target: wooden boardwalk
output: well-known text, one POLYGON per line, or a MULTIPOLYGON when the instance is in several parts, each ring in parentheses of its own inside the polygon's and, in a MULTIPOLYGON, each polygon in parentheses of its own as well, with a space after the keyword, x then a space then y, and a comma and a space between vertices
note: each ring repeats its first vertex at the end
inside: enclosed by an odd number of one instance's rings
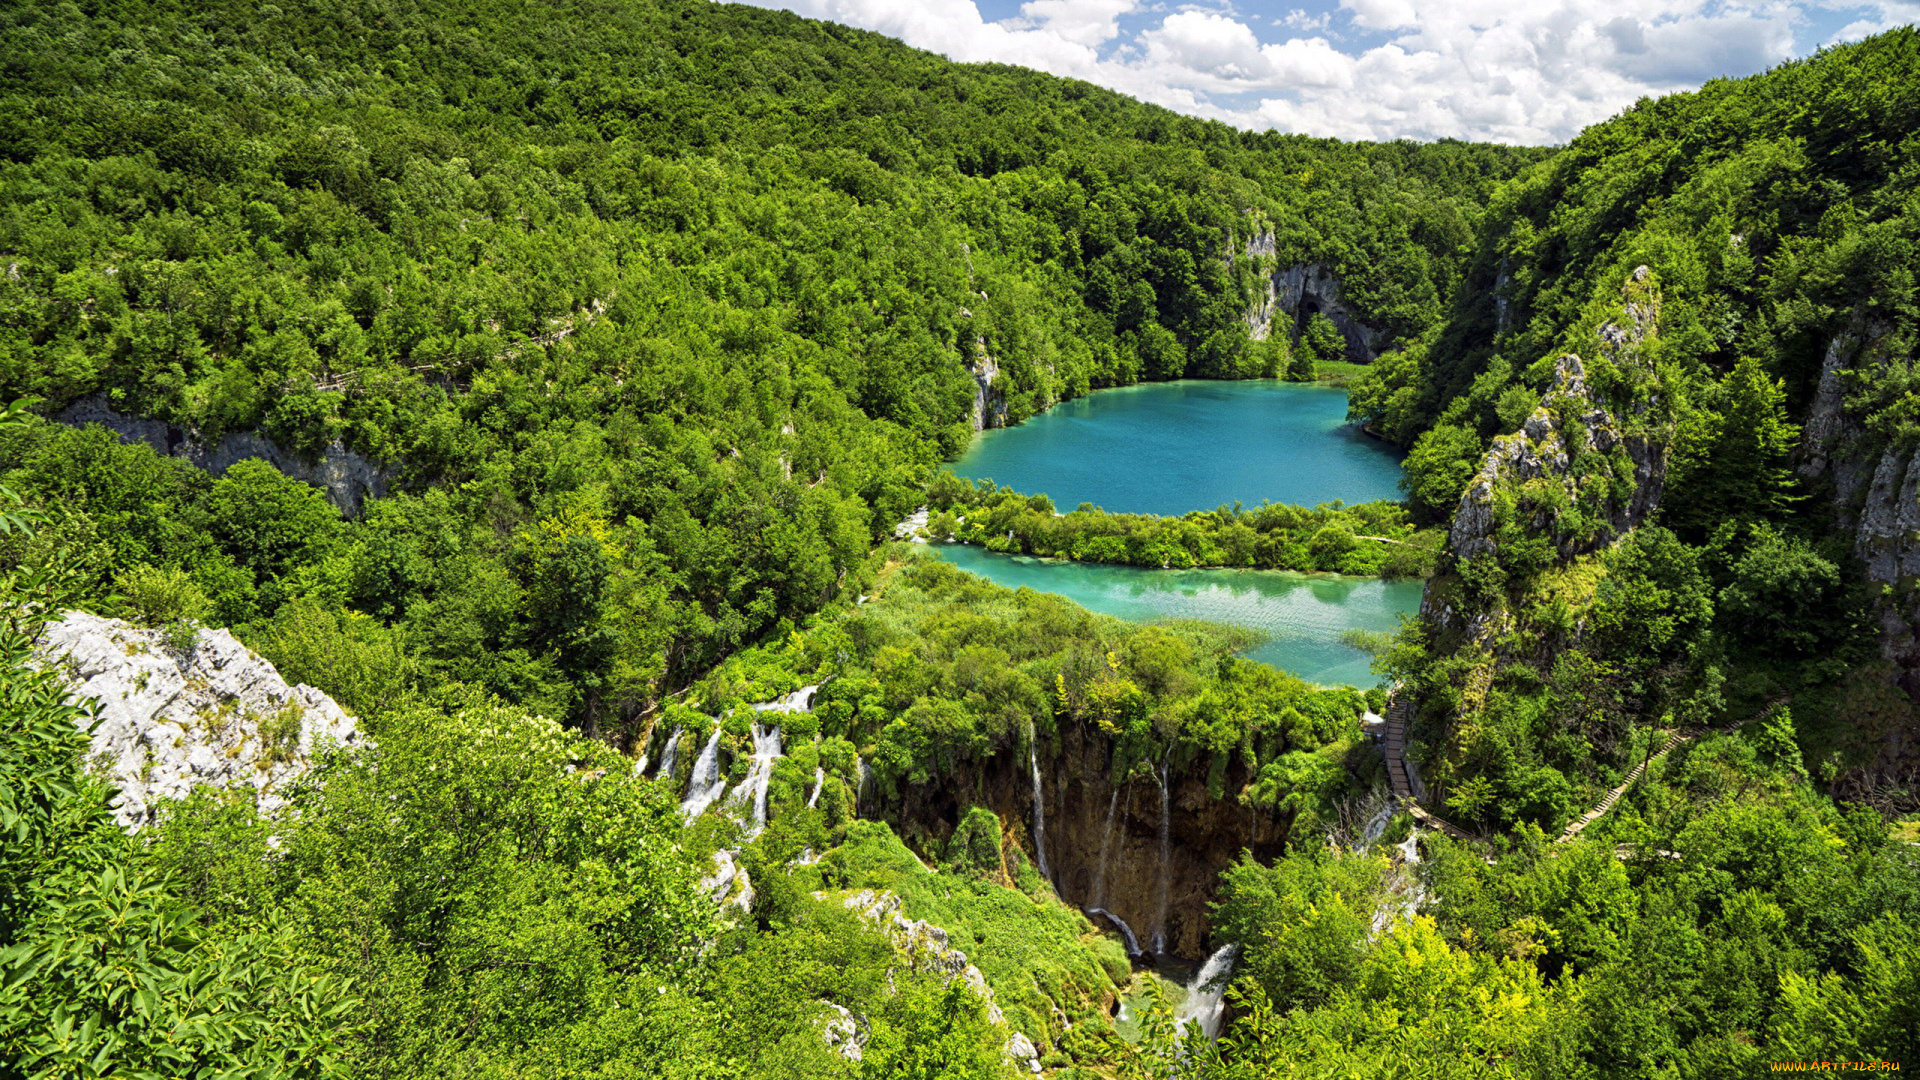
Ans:
MULTIPOLYGON (((1420 824, 1459 840, 1475 840, 1480 838, 1435 815, 1419 802, 1411 779, 1412 775, 1405 758, 1407 736, 1414 710, 1414 702, 1396 688, 1390 692, 1383 733, 1383 748, 1390 788, 1394 797, 1420 824)), ((1672 732, 1659 749, 1630 771, 1621 784, 1606 794, 1598 803, 1567 826, 1554 843, 1565 844, 1576 839, 1586 827, 1609 812, 1624 794, 1643 777, 1648 767, 1682 745, 1709 732, 1705 730, 1672 732)), ((1774 701, 1755 715, 1721 730, 1731 732, 1767 715, 1782 702, 1774 701)))
POLYGON ((1651 763, 1662 759, 1675 748, 1697 736, 1676 731, 1666 741, 1660 749, 1630 771, 1622 783, 1607 794, 1592 808, 1569 824, 1555 843, 1565 844, 1572 841, 1590 824, 1607 813, 1613 806, 1642 776, 1651 763))
POLYGON ((1783 704, 1786 699, 1782 698, 1770 702, 1756 714, 1722 729, 1701 729, 1690 731, 1674 731, 1661 748, 1628 773, 1623 782, 1605 796, 1592 808, 1569 825, 1556 842, 1563 844, 1572 841, 1592 822, 1605 815, 1632 786, 1641 779, 1649 765, 1662 759, 1679 746, 1714 731, 1733 732, 1754 721, 1770 715, 1773 709, 1783 704))
POLYGON ((1410 697, 1395 690, 1389 694, 1383 734, 1383 748, 1391 793, 1420 824, 1459 840, 1471 840, 1477 837, 1430 812, 1417 799, 1405 758, 1407 735, 1413 712, 1413 703, 1410 697))

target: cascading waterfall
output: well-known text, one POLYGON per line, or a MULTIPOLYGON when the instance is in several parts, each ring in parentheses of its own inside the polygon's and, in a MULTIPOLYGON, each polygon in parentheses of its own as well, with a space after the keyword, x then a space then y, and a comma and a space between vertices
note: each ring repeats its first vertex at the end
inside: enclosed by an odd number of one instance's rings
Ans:
POLYGON ((1187 989, 1187 995, 1175 1012, 1174 1021, 1176 1029, 1190 1023, 1195 1024, 1209 1041, 1217 1038, 1225 1010, 1224 995, 1232 965, 1237 954, 1238 945, 1228 944, 1213 953, 1203 965, 1187 989))
POLYGON ((1380 838, 1398 807, 1389 798, 1363 829, 1352 849, 1356 852, 1364 851, 1380 838))
POLYGON ((730 806, 751 808, 747 834, 750 839, 764 830, 767 818, 767 800, 771 776, 776 760, 783 756, 782 736, 779 728, 775 726, 762 727, 757 724, 752 726, 752 739, 754 748, 748 773, 728 801, 730 806))
POLYGON ((1153 950, 1156 955, 1165 954, 1166 926, 1170 896, 1170 798, 1167 767, 1164 761, 1159 774, 1161 798, 1161 811, 1159 837, 1159 874, 1156 921, 1153 936, 1153 950))
POLYGON ((805 805, 810 809, 815 808, 822 791, 824 783, 824 768, 816 765, 814 784, 805 805))
POLYGON ((1032 781, 1034 812, 1033 827, 1038 868, 1042 877, 1051 882, 1052 878, 1046 854, 1044 809, 1041 774, 1038 765, 1032 727, 1029 731, 1030 751, 1030 769, 1032 781))
POLYGON ((681 813, 684 820, 690 822, 701 814, 719 798, 725 789, 725 780, 718 766, 718 744, 721 734, 721 726, 717 723, 695 762, 687 794, 681 805, 681 813))
POLYGON ((1371 924, 1371 936, 1376 937, 1390 929, 1398 921, 1403 919, 1410 923, 1428 898, 1426 890, 1420 879, 1417 869, 1421 861, 1418 851, 1419 832, 1416 828, 1396 849, 1400 856, 1400 871, 1398 880, 1391 886, 1387 897, 1376 911, 1371 924))
POLYGON ((1109 808, 1105 822, 1093 893, 1093 898, 1096 904, 1104 904, 1106 900, 1106 886, 1108 863, 1116 816, 1119 790, 1117 786, 1111 793, 1109 808))
POLYGON ((1100 907, 1090 907, 1085 909, 1087 914, 1100 916, 1111 922, 1123 935, 1127 944, 1127 949, 1130 956, 1142 956, 1146 954, 1140 949, 1139 943, 1131 927, 1122 919, 1110 911, 1100 907))
POLYGON ((753 705, 754 711, 792 713, 810 711, 811 701, 819 689, 819 684, 801 688, 772 702, 753 705))
POLYGON ((680 740, 684 732, 684 728, 676 727, 668 737, 664 747, 657 777, 663 779, 672 779, 677 763, 677 757, 680 740))

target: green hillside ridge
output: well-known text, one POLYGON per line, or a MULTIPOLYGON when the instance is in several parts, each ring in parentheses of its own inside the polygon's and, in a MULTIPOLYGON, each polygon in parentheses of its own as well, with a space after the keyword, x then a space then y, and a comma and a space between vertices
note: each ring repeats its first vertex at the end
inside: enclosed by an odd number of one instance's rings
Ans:
POLYGON ((315 4, 49 5, 0 15, 0 401, 0 502, 0 1077, 1015 1077, 1019 1033, 1050 1078, 1727 1077, 1786 1061, 1904 1061, 1920 1046, 1920 765, 1911 756, 1920 665, 1913 418, 1920 33, 1910 28, 1633 108, 1558 149, 1338 141, 1237 131, 1017 68, 953 64, 872 34, 705 0, 446 7, 315 4), (1338 348, 1326 323, 1254 336, 1266 273, 1318 263, 1391 349, 1353 379, 1353 417, 1408 447, 1407 503, 1154 517, 1075 512, 940 474, 981 422, 1017 422, 1069 397, 1151 378, 1307 376, 1338 348), (217 625, 359 716, 370 747, 326 754, 271 821, 240 791, 198 790, 138 837, 121 834, 60 677, 28 663, 42 621, 74 606, 190 636, 217 625), (900 518, 931 501, 938 528, 1073 558, 1431 575, 1425 606, 1378 662, 1395 691, 1323 690, 1241 658, 1245 633, 1204 624, 1127 625, 1039 593, 1005 591, 887 540, 900 518), (1041 873, 1039 793, 1050 792, 1055 866, 1088 867, 1205 950, 1235 946, 1222 1039, 1182 1038, 1156 977, 1135 973, 1077 873, 1041 873), (322 491, 251 460, 219 474, 56 416, 82 400, 171 424, 204 445, 252 431, 311 459, 334 443, 388 468, 393 490, 346 519, 322 491), (1388 804, 1365 711, 1411 720, 1407 750, 1453 840, 1388 804), (842 902, 858 890, 889 890, 983 973, 993 1007, 939 954, 913 951, 842 902), (721 780, 768 768, 765 831, 726 805, 686 822, 679 804, 709 733, 721 780), (1137 827, 1124 877, 1091 838, 1118 810, 1137 827), (723 849, 745 872, 717 905, 700 881, 723 849), (756 763, 754 727, 778 720, 786 755, 756 763), (820 687, 808 713, 752 709, 807 685, 820 687), (1172 864, 1224 873, 1169 883, 1172 864))
MULTIPOLYGON (((356 582, 345 603, 476 665, 458 678, 597 728, 618 727, 743 644, 843 593, 859 552, 917 505, 928 470, 966 445, 980 373, 996 368, 989 406, 1012 423, 1066 397, 1146 378, 1265 376, 1291 367, 1284 334, 1252 342, 1245 319, 1261 270, 1302 261, 1330 265, 1359 314, 1402 338, 1436 323, 1462 271, 1488 190, 1541 153, 1459 143, 1366 145, 1234 132, 1079 84, 1009 68, 958 66, 872 35, 705 0, 531 9, 242 5, 20 9, 5 22, 0 227, 0 397, 41 396, 48 412, 102 390, 121 411, 173 422, 205 443, 255 428, 297 454, 335 442, 394 468, 408 496, 367 514, 386 538, 333 554, 356 582), (579 566, 542 570, 512 553, 542 519, 573 522, 555 544, 580 544, 579 566), (529 611, 521 595, 545 573, 595 595, 567 625, 529 611), (450 606, 465 612, 458 645, 414 620, 450 606), (1275 233, 1274 257, 1245 255, 1263 230, 1275 233), (647 613, 639 630, 607 614, 632 604, 647 613), (599 560, 574 532, 606 532, 599 560)), ((139 557, 192 575, 222 625, 273 618, 286 594, 233 556, 159 549, 139 557)))

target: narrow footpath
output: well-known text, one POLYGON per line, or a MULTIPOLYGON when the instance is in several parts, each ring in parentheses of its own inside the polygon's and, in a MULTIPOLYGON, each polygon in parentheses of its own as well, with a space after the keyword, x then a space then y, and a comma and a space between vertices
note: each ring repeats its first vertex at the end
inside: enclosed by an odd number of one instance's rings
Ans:
POLYGON ((1408 729, 1413 711, 1413 701, 1406 695, 1390 691, 1384 726, 1383 743, 1390 788, 1395 798, 1405 807, 1418 823, 1459 840, 1478 839, 1474 835, 1431 813, 1417 800, 1404 755, 1408 729))
MULTIPOLYGON (((1394 797, 1419 823, 1456 839, 1471 840, 1480 838, 1432 813, 1417 799, 1405 753, 1407 735, 1414 709, 1413 700, 1396 690, 1390 692, 1384 721, 1383 746, 1390 788, 1394 797)), ((1674 731, 1659 749, 1630 771, 1622 782, 1591 808, 1568 825, 1554 843, 1565 844, 1576 839, 1586 827, 1609 812, 1624 794, 1643 777, 1650 765, 1663 759, 1676 748, 1705 734, 1706 730, 1674 731)), ((1767 715, 1779 702, 1775 701, 1755 715, 1721 730, 1731 732, 1767 715)))

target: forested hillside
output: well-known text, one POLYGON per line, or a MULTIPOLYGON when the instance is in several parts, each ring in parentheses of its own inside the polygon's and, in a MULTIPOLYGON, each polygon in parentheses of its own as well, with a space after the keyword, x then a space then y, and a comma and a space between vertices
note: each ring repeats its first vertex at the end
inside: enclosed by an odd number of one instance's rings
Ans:
MULTIPOLYGON (((1486 654, 1472 692, 1447 694, 1447 712, 1487 718, 1454 727, 1519 751, 1457 745, 1453 765, 1498 778, 1537 763, 1574 775, 1623 769, 1631 727, 1736 718, 1789 699, 1822 780, 1848 775, 1866 787, 1911 773, 1893 735, 1908 713, 1873 687, 1914 686, 1908 584, 1899 576, 1913 492, 1901 488, 1914 446, 1908 386, 1920 316, 1914 285, 1920 205, 1915 202, 1920 36, 1910 28, 1746 79, 1638 105, 1502 188, 1488 214, 1486 238, 1450 318, 1423 341, 1368 373, 1352 396, 1353 411, 1413 447, 1408 480, 1414 511, 1452 521, 1446 572, 1429 594, 1426 646, 1437 663, 1486 654)), ((1489 821, 1533 817, 1494 800, 1489 821)))
MULTIPOLYGON (((1899 1060, 1920 1043, 1920 775, 1911 692, 1920 691, 1920 454, 1913 411, 1920 34, 1910 29, 1634 108, 1557 149, 1340 142, 1231 130, 1021 68, 956 65, 869 33, 706 0, 166 5, 112 0, 0 12, 0 401, 0 565, 0 1076, 549 1077, 1728 1077, 1784 1060, 1899 1060), (1275 308, 1281 274, 1311 270, 1384 353, 1354 383, 1353 416, 1409 448, 1406 504, 1228 507, 1176 519, 1081 510, 939 473, 975 433, 1102 387, 1182 377, 1305 377, 1354 346, 1325 314, 1275 308), (100 757, 72 664, 34 661, 44 623, 69 607, 130 621, 144 646, 91 650, 98 663, 182 664, 213 626, 356 716, 365 746, 320 748, 267 815, 247 785, 198 787, 130 837, 113 822, 115 790, 100 757), (926 504, 935 535, 1090 561, 1428 576, 1426 605, 1379 657, 1391 689, 1319 688, 1241 657, 1250 633, 1206 624, 1135 625, 977 580, 894 538, 897 521, 926 504), (378 481, 348 500, 254 458, 197 468, 230 435, 378 481), (64 421, 106 415, 147 441, 64 421)), ((143 736, 211 762, 233 701, 143 736)), ((298 714, 242 718, 257 732, 300 730, 298 714)))
POLYGON ((1183 376, 1239 377, 1289 371, 1285 332, 1252 341, 1246 314, 1267 271, 1292 262, 1327 264, 1362 318, 1402 338, 1435 324, 1460 275, 1488 188, 1539 153, 1465 144, 1366 146, 1232 131, 1022 69, 960 67, 879 37, 754 9, 692 1, 545 6, 381 4, 21 7, 0 18, 0 251, 0 397, 41 396, 47 413, 99 391, 121 412, 169 421, 199 443, 254 429, 296 454, 317 455, 332 441, 386 466, 407 492, 350 528, 301 529, 293 551, 265 558, 169 493, 75 474, 76 450, 20 484, 66 510, 62 530, 112 548, 92 561, 98 596, 140 564, 187 574, 218 625, 272 619, 296 588, 278 581, 297 565, 330 568, 323 606, 379 616, 427 670, 592 725, 617 725, 740 646, 840 593, 868 545, 919 503, 926 474, 981 422, 1017 420, 1093 387, 1183 376), (126 515, 179 520, 138 543, 100 523, 126 515), (1274 233, 1275 255, 1247 256, 1260 233, 1274 233))

